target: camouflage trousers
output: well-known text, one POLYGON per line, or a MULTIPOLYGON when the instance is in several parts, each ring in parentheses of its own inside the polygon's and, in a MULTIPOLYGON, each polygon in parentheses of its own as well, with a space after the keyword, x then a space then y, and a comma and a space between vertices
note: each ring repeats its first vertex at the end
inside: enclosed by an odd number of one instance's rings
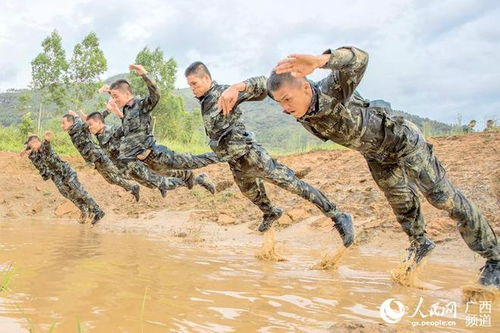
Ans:
POLYGON ((59 175, 50 177, 59 191, 62 195, 73 203, 80 210, 82 215, 86 217, 101 210, 97 203, 94 200, 88 193, 81 184, 78 179, 77 175, 74 171, 68 175, 62 176, 59 175))
POLYGON ((221 162, 215 153, 212 152, 198 155, 187 153, 181 153, 175 152, 164 146, 160 145, 155 145, 151 152, 143 162, 157 172, 163 173, 168 172, 173 169, 176 170, 186 170, 202 168, 210 164, 221 162))
POLYGON ((103 177, 108 183, 112 184, 117 185, 123 188, 127 191, 132 192, 134 185, 123 178, 122 174, 119 170, 113 163, 110 159, 105 156, 102 157, 94 163, 95 168, 103 177))
POLYGON ((323 212, 328 217, 334 217, 338 212, 335 204, 333 203, 319 190, 296 177, 295 173, 290 169, 271 157, 263 147, 255 143, 252 143, 248 152, 244 155, 234 160, 228 162, 234 178, 241 192, 261 210, 264 214, 272 212, 273 206, 266 193, 263 180, 267 181, 303 198, 311 202, 323 212))
MULTIPOLYGON (((141 161, 132 161, 128 162, 118 162, 117 165, 125 177, 132 179, 136 181, 140 184, 146 187, 150 188, 154 188, 161 189, 164 185, 165 189, 171 190, 181 186, 186 186, 185 180, 180 177, 175 177, 180 173, 182 177, 182 172, 173 172, 169 173, 170 176, 165 177, 153 171, 141 161)), ((189 172, 183 172, 187 174, 189 172)))
POLYGON ((417 192, 417 188, 422 192, 427 200, 436 208, 447 211, 452 219, 456 221, 459 232, 470 249, 488 259, 500 260, 500 248, 498 244, 496 234, 474 203, 469 200, 448 180, 445 170, 433 152, 432 145, 424 143, 418 148, 416 152, 404 158, 397 164, 386 164, 373 160, 368 160, 368 165, 375 182, 384 193, 405 233, 409 236, 410 241, 418 241, 425 237, 425 225, 417 192))

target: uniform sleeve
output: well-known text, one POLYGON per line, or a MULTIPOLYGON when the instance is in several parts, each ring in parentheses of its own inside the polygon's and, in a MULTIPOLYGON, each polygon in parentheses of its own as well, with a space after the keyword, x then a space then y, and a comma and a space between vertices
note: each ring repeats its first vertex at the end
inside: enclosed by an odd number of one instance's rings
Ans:
POLYGON ((368 53, 360 49, 353 47, 343 47, 333 51, 329 49, 322 54, 331 54, 330 59, 322 68, 329 69, 332 71, 327 77, 319 82, 320 89, 328 95, 335 98, 341 102, 346 102, 354 92, 363 77, 368 63, 368 53))
POLYGON ((247 101, 260 101, 264 99, 268 96, 267 85, 267 78, 264 76, 259 76, 257 77, 253 77, 243 81, 246 87, 244 91, 240 92, 237 103, 241 103, 247 101))
POLYGON ((146 75, 142 75, 142 77, 146 84, 149 92, 149 95, 145 98, 143 99, 142 104, 142 110, 147 113, 151 112, 160 100, 160 91, 155 81, 150 78, 145 74, 146 75))

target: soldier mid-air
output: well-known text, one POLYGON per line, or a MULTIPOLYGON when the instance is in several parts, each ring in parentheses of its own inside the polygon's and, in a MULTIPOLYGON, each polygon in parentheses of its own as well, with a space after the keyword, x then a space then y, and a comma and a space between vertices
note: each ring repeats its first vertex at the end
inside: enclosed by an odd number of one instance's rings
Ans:
POLYGON ((152 129, 152 122, 151 113, 157 104, 160 98, 160 94, 159 89, 153 80, 148 77, 145 69, 140 65, 130 65, 130 69, 134 71, 143 78, 148 87, 149 93, 147 97, 142 99, 134 98, 130 85, 126 80, 118 80, 111 84, 109 88, 109 92, 112 97, 109 102, 109 110, 121 119, 122 123, 123 135, 120 147, 120 152, 118 159, 128 163, 129 162, 138 159, 142 161, 153 170, 160 173, 173 169, 195 169, 203 167, 210 164, 220 162, 214 153, 209 153, 198 155, 194 155, 187 153, 178 153, 171 150, 164 146, 156 144, 152 129))
POLYGON ((51 179, 54 183, 59 191, 63 196, 71 201, 78 207, 81 212, 80 222, 84 223, 86 219, 92 217, 91 223, 94 225, 103 218, 105 214, 85 190, 79 181, 76 173, 67 162, 61 159, 53 149, 51 143, 52 134, 46 131, 43 144, 37 135, 31 135, 26 142, 26 147, 22 154, 27 154, 29 158, 37 169, 44 180, 51 179))
POLYGON ((171 190, 180 186, 185 186, 190 189, 196 184, 200 185, 213 194, 215 193, 215 186, 210 182, 205 174, 201 174, 195 177, 193 171, 189 170, 169 170, 164 172, 160 175, 152 171, 142 162, 138 160, 134 160, 126 163, 118 159, 120 145, 123 134, 122 126, 111 126, 106 124, 102 113, 98 112, 94 112, 88 115, 82 115, 86 120, 90 132, 96 136, 100 146, 121 171, 124 176, 132 179, 149 188, 158 188, 164 198, 167 190, 171 190))
POLYGON ((86 162, 94 165, 96 170, 100 173, 107 182, 111 184, 117 185, 132 193, 137 201, 139 201, 139 185, 130 183, 123 178, 119 170, 101 148, 99 148, 93 140, 87 124, 83 122, 77 114, 73 111, 69 111, 68 114, 65 114, 62 119, 61 124, 62 129, 68 133, 72 142, 86 162))
POLYGON ((460 234, 471 250, 486 258, 486 263, 481 270, 479 282, 484 285, 500 286, 500 249, 495 232, 476 206, 454 187, 447 177, 444 169, 420 131, 414 124, 402 118, 389 115, 390 110, 373 106, 354 92, 362 78, 368 63, 368 53, 355 47, 344 47, 333 51, 328 50, 321 55, 291 55, 280 62, 267 80, 263 77, 256 77, 231 86, 223 95, 221 103, 225 113, 230 113, 241 93, 252 98, 263 97, 268 94, 282 106, 285 113, 291 114, 311 133, 324 141, 329 140, 359 151, 366 159, 373 178, 385 195, 403 229, 409 237, 411 244, 408 250, 413 262, 418 263, 436 246, 426 235, 425 226, 417 193, 417 187, 434 207, 448 212, 457 223, 460 234), (324 79, 318 82, 309 81, 304 77, 318 68, 330 69, 331 73, 324 79))
MULTIPOLYGON (((221 113, 221 107, 218 103, 219 96, 228 86, 219 84, 212 80, 210 73, 206 66, 200 62, 194 62, 185 71, 186 79, 196 97, 200 102, 203 120, 206 132, 210 139, 210 146, 220 159, 228 162, 235 181, 243 194, 263 212, 263 219, 258 229, 262 232, 268 230, 271 226, 283 213, 281 209, 274 206, 266 194, 263 180, 270 182, 307 200, 314 204, 327 216, 333 220, 335 228, 339 231, 345 247, 351 246, 354 239, 354 232, 351 215, 340 212, 336 207, 322 192, 297 178, 293 171, 280 163, 269 155, 264 148, 255 141, 252 134, 246 131, 245 125, 240 121, 241 111, 236 107, 234 111, 226 116, 221 113)), ((251 94, 240 94, 237 98, 236 105, 242 102, 253 100, 259 97, 251 94)))

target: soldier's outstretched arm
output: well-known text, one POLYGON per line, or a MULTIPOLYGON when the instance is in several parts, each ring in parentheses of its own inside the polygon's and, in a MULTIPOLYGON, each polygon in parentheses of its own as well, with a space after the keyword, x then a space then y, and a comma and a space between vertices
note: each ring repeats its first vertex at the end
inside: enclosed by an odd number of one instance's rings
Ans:
POLYGON ((279 62, 275 70, 278 74, 289 72, 296 77, 303 77, 311 73, 318 68, 332 69, 332 73, 326 78, 319 82, 323 91, 333 97, 342 102, 346 101, 353 93, 360 82, 366 69, 368 62, 368 53, 360 49, 353 47, 342 47, 333 51, 329 49, 320 55, 293 54, 279 62))
POLYGON ((107 101, 106 108, 107 113, 105 115, 103 112, 103 117, 106 117, 111 113, 115 114, 116 116, 120 118, 120 119, 124 117, 123 113, 119 108, 115 101, 111 98, 107 101))
POLYGON ((236 106, 243 102, 250 101, 262 101, 268 94, 266 85, 267 79, 265 76, 259 76, 250 78, 239 83, 234 84, 228 87, 220 96, 218 102, 218 108, 225 115, 229 114, 236 106))
POLYGON ((147 72, 142 65, 133 64, 129 66, 129 69, 135 71, 138 75, 142 77, 146 84, 149 92, 149 95, 144 99, 142 103, 142 107, 145 112, 151 112, 160 100, 160 90, 155 81, 148 77, 147 72))

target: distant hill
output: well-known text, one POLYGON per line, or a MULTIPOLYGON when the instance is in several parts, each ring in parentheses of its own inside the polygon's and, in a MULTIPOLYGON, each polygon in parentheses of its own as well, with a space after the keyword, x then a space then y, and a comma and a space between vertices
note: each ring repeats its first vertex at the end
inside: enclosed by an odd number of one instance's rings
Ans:
MULTIPOLYGON (((278 103, 267 97, 263 102, 251 102, 242 104, 241 108, 243 111, 243 119, 248 129, 254 132, 257 136, 258 141, 267 147, 275 149, 288 145, 293 146, 315 146, 322 141, 310 135, 292 116, 284 114, 278 103)), ((425 122, 428 130, 430 135, 443 135, 452 131, 453 127, 447 124, 407 113, 399 110, 393 110, 393 114, 401 116, 411 121, 423 130, 425 122)), ((184 98, 186 111, 192 111, 200 107, 198 102, 193 96, 189 87, 175 91, 180 96, 184 98)))
MULTIPOLYGON (((279 105, 274 101, 268 98, 261 102, 252 102, 243 104, 241 107, 243 111, 243 121, 247 124, 247 128, 255 133, 258 141, 267 147, 276 151, 282 151, 287 152, 299 150, 307 150, 318 145, 322 142, 308 133, 302 127, 293 117, 283 114, 279 105)), ((22 115, 17 111, 18 97, 26 90, 12 90, 0 94, 0 125, 4 126, 15 125, 20 122, 22 115)), ((454 128, 450 125, 414 115, 398 110, 394 110, 394 114, 400 115, 413 122, 422 129, 425 127, 425 133, 432 136, 447 134, 454 128)), ((190 112, 199 108, 199 103, 193 96, 190 89, 186 88, 176 90, 175 94, 181 96, 184 101, 185 109, 190 112)), ((45 121, 49 120, 53 115, 53 111, 51 107, 47 107, 42 114, 45 121)), ((126 77, 126 73, 121 73, 104 80, 108 84, 118 79, 126 77)), ((38 110, 35 106, 34 114, 36 114, 38 110)))

